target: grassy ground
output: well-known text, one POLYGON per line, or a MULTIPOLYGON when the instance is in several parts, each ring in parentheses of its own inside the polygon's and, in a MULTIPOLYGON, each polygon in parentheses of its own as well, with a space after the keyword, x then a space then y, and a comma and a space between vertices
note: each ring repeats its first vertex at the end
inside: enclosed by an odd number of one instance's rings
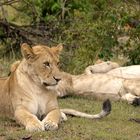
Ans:
MULTIPOLYGON (((134 107, 125 103, 119 102, 115 102, 117 103, 112 102, 112 113, 108 116, 107 117, 100 120, 90 120, 82 118, 68 117, 68 121, 61 124, 60 125, 58 130, 57 131, 49 132, 51 131, 43 132, 38 132, 32 133, 25 131, 23 127, 21 127, 14 122, 14 121, 7 118, 0 118, 0 140, 18 140, 22 139, 37 140, 139 140, 140 138, 140 124, 138 124, 134 122, 129 121, 129 118, 138 118, 140 113, 140 111, 139 107, 134 107)), ((63 99, 59 99, 59 103, 61 108, 72 108, 89 113, 93 113, 94 114, 99 112, 101 108, 102 101, 96 101, 92 99, 88 98, 78 97, 70 97, 63 99)))

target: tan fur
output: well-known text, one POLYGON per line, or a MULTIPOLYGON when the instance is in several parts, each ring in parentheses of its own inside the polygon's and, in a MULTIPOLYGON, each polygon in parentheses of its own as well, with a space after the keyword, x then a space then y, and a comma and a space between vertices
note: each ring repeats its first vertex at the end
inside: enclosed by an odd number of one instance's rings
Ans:
POLYGON ((31 48, 26 44, 21 45, 21 50, 24 58, 21 62, 17 62, 12 65, 11 68, 11 73, 10 77, 4 79, 0 79, 1 87, 0 95, 0 99, 2 99, 0 103, 0 111, 2 114, 15 116, 16 120, 17 120, 26 127, 26 130, 30 130, 31 131, 48 129, 51 130, 56 129, 58 128, 58 124, 60 120, 61 114, 58 105, 57 101, 57 97, 55 93, 55 91, 49 89, 54 86, 55 86, 62 77, 61 73, 57 67, 57 65, 59 61, 58 56, 59 58, 59 53, 61 48, 57 47, 49 48, 45 46, 36 46, 32 48, 31 48), (44 119, 41 121, 37 118, 43 118, 44 115, 44 119))
MULTIPOLYGON (((93 65, 86 68, 84 73, 80 75, 71 75, 73 83, 73 94, 77 95, 88 96, 92 96, 97 98, 98 99, 103 99, 103 100, 108 98, 112 100, 118 101, 119 100, 124 100, 130 103, 132 103, 136 98, 140 98, 140 65, 131 66, 125 67, 118 67, 120 66, 116 63, 114 62, 110 62, 106 61, 108 62, 102 62, 98 64, 93 65)), ((70 94, 68 91, 67 94, 60 93, 62 94, 60 95, 58 95, 62 97, 70 94)))
POLYGON ((49 130, 53 130, 58 129, 58 125, 61 119, 65 120, 67 119, 64 113, 84 117, 93 119, 94 118, 101 118, 109 114, 110 112, 104 110, 100 113, 96 115, 91 115, 84 113, 78 112, 74 110, 65 109, 60 111, 57 100, 57 93, 61 94, 61 93, 65 94, 72 89, 72 79, 70 75, 64 72, 60 72, 58 68, 59 60, 59 54, 63 48, 61 44, 55 47, 50 48, 46 46, 38 45, 31 48, 28 44, 24 43, 21 47, 21 51, 23 56, 23 59, 12 64, 10 69, 11 73, 9 77, 0 78, 0 115, 6 115, 9 117, 14 117, 21 124, 25 126, 26 130, 32 131, 49 130))
POLYGON ((105 73, 113 69, 120 67, 119 64, 118 64, 115 62, 108 61, 104 62, 105 61, 98 60, 95 64, 95 65, 88 66, 85 70, 86 75, 87 74, 100 73, 105 73))

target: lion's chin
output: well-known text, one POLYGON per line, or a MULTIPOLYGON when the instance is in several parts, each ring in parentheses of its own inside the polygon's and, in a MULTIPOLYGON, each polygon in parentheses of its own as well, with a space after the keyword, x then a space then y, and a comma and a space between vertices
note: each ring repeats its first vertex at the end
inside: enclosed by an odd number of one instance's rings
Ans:
POLYGON ((48 90, 56 91, 58 86, 58 82, 54 83, 50 83, 44 82, 41 84, 48 90))

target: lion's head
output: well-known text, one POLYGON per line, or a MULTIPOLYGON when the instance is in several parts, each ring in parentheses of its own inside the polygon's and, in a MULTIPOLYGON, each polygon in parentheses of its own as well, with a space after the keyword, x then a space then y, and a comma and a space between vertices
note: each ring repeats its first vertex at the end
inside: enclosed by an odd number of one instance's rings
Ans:
POLYGON ((38 84, 42 85, 49 89, 56 86, 58 83, 62 78, 62 73, 60 72, 58 67, 59 63, 59 55, 63 48, 63 47, 60 43, 59 45, 55 47, 51 47, 51 48, 46 46, 40 45, 35 46, 31 48, 28 44, 25 43, 21 45, 21 51, 24 58, 22 63, 24 63, 24 71, 27 72, 30 77, 31 78, 38 84))

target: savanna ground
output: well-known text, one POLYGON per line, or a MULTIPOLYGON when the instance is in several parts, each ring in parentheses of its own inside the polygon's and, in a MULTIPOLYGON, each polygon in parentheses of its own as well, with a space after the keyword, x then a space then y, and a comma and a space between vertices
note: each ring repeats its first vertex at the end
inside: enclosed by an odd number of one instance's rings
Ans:
MULTIPOLYGON (((93 64, 98 59, 115 61, 122 65, 129 65, 140 64, 140 11, 140 0, 68 0, 21 0, 0 0, 0 76, 7 76, 9 72, 9 64, 20 58, 20 45, 22 42, 26 42, 32 45, 37 44, 46 44, 52 46, 60 43, 64 43, 64 51, 61 58, 62 69, 73 74, 82 73, 86 66, 93 64)), ((40 132, 30 133, 25 131, 24 128, 17 125, 15 121, 7 118, 0 117, 0 140, 21 140, 19 139, 28 140, 26 139, 32 140, 88 140, 140 140, 140 124, 128 120, 131 118, 140 118, 140 108, 131 106, 124 102, 112 102, 112 111, 110 115, 100 120, 90 120, 82 118, 68 117, 68 121, 62 123, 57 131, 40 132)), ((94 114, 100 112, 102 102, 89 97, 86 98, 82 97, 67 97, 69 98, 59 99, 60 108, 67 108, 67 107, 94 114)))

